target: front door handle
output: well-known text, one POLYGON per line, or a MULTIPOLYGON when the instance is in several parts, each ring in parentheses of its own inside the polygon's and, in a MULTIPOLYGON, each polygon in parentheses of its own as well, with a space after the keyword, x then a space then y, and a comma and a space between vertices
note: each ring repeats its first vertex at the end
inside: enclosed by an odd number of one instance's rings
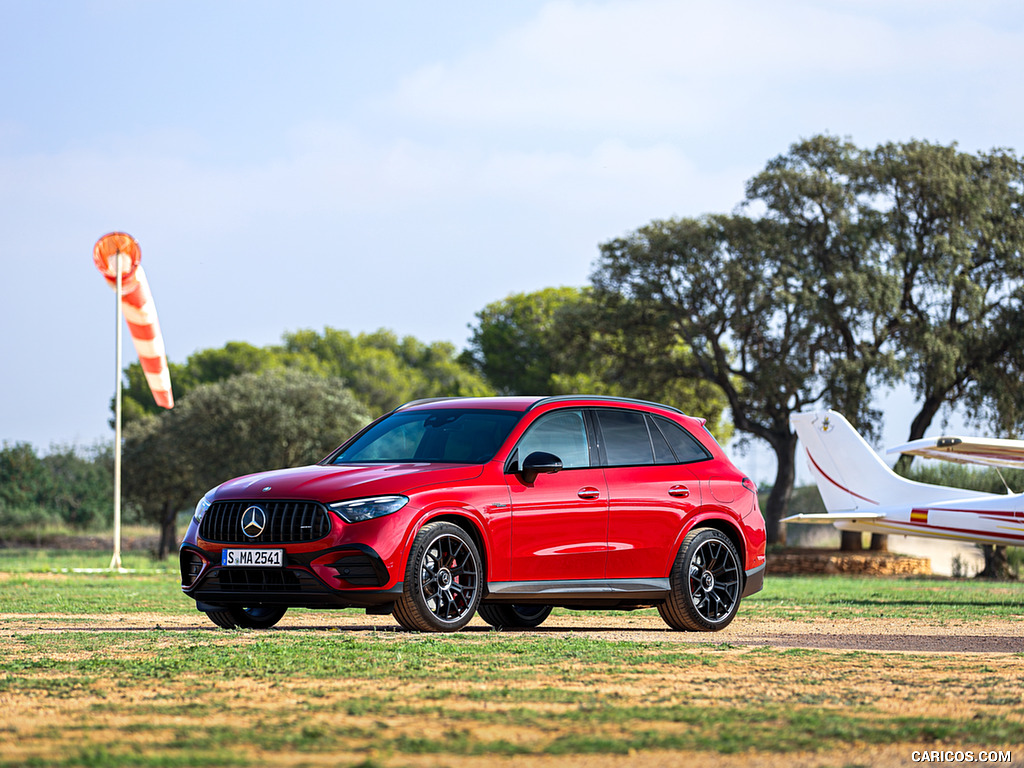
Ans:
POLYGON ((599 488, 591 487, 584 487, 579 490, 577 494, 579 498, 591 500, 599 498, 600 494, 599 488))
POLYGON ((690 494, 688 487, 684 485, 675 485, 668 489, 669 495, 680 498, 687 498, 690 494))

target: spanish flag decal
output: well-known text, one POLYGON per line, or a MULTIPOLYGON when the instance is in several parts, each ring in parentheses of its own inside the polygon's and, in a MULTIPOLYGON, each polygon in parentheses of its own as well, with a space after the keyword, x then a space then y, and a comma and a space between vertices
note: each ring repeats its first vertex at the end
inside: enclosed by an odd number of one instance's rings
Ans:
POLYGON ((911 522, 928 524, 928 509, 913 509, 911 512, 911 522))

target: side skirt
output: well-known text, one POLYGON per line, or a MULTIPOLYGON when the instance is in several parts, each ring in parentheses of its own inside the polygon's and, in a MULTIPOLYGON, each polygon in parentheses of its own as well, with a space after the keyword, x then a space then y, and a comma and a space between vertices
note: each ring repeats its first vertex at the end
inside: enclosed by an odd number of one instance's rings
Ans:
POLYGON ((669 578, 651 578, 647 579, 524 581, 495 582, 488 584, 488 593, 485 599, 489 602, 527 603, 559 605, 586 603, 598 603, 635 602, 655 604, 665 599, 669 595, 670 587, 669 578))

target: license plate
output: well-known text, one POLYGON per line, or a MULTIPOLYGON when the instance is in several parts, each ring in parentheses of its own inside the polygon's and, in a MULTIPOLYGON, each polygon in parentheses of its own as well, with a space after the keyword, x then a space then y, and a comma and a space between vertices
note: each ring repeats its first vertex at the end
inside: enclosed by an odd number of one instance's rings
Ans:
POLYGON ((280 549, 223 549, 221 566, 283 567, 284 562, 284 550, 280 549))

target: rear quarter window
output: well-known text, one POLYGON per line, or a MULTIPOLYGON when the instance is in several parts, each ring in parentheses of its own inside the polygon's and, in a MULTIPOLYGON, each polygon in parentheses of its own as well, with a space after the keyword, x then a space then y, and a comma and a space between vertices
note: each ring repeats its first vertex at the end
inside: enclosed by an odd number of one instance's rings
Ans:
POLYGON ((662 417, 651 417, 652 424, 665 438, 672 450, 676 463, 689 463, 706 460, 712 458, 711 454, 698 440, 682 427, 674 422, 662 417))

